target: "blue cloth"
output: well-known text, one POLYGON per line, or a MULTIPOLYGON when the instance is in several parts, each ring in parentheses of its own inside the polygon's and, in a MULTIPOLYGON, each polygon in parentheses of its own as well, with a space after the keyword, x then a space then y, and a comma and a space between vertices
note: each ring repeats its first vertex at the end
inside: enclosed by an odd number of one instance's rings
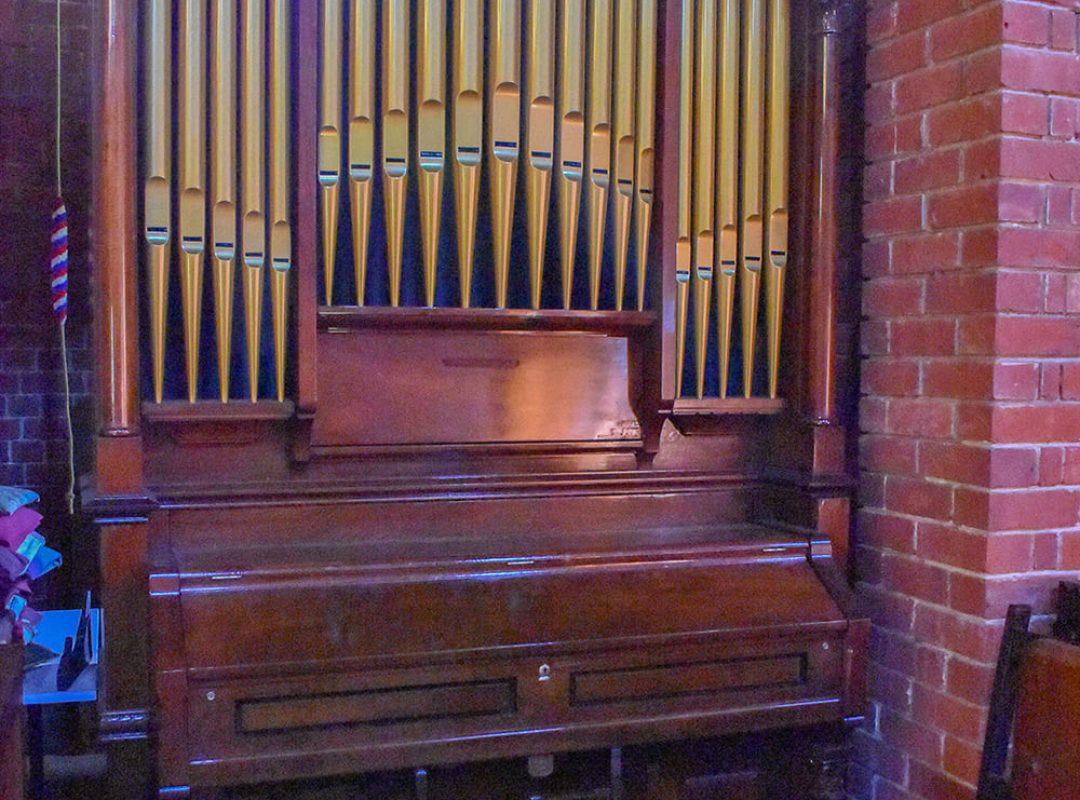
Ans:
POLYGON ((31 503, 37 502, 40 499, 37 493, 31 490, 17 487, 0 486, 0 512, 11 515, 20 508, 31 503))

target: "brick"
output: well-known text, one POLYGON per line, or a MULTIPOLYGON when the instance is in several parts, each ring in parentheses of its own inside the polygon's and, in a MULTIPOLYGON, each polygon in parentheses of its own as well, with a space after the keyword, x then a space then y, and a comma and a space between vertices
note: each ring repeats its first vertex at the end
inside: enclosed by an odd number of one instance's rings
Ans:
POLYGON ((949 587, 949 572, 937 566, 904 555, 885 553, 882 560, 882 584, 884 588, 903 593, 917 599, 942 605, 947 602, 949 587))
MULTIPOLYGON (((902 553, 915 554, 915 525, 911 520, 862 508, 859 513, 858 526, 860 539, 864 544, 884 550, 891 550, 902 553)), ((865 440, 860 444, 865 447, 865 440)))
POLYGON ((997 252, 998 232, 996 228, 983 228, 981 229, 965 229, 961 234, 961 262, 962 266, 977 267, 995 265, 997 261, 997 252))
POLYGON ((947 519, 951 512, 952 500, 952 490, 948 486, 923 480, 891 476, 886 480, 885 491, 885 503, 887 508, 905 514, 936 519, 947 519))
POLYGON ((1078 105, 1072 98, 1060 97, 1055 97, 1051 99, 1050 116, 1050 135, 1056 137, 1066 139, 1073 139, 1076 135, 1078 128, 1078 105))
POLYGON ((937 23, 930 29, 930 49, 933 60, 939 61, 975 51, 996 43, 1000 40, 1001 24, 1001 9, 995 5, 987 5, 970 14, 952 16, 937 23))
POLYGON ((1080 143, 1069 141, 1058 141, 1046 139, 1031 139, 1009 136, 1001 138, 1000 147, 1000 172, 1001 176, 1045 180, 1055 180, 1073 182, 1080 180, 1080 165, 1067 162, 1080 154, 1080 143))
POLYGON ((1060 398, 1061 390, 1061 366, 1059 363, 1051 362, 1049 363, 1042 363, 1040 371, 1040 386, 1039 397, 1043 400, 1056 400, 1060 398))
POLYGON ((996 531, 1011 530, 1035 530, 1071 527, 1078 523, 1079 495, 1074 491, 1054 489, 1050 490, 1033 490, 997 492, 990 494, 989 505, 988 529, 996 531))
POLYGON ((984 570, 986 561, 987 539, 986 535, 968 532, 951 525, 932 522, 920 521, 917 527, 917 543, 916 554, 920 557, 935 562, 973 571, 984 570))
POLYGON ((1045 96, 1006 91, 1001 95, 1001 123, 1003 132, 1007 132, 1037 135, 1046 135, 1049 131, 1049 99, 1045 96))
POLYGON ((918 230, 922 223, 922 199, 916 196, 874 201, 865 203, 863 213, 863 232, 868 237, 879 235, 893 234, 918 230))
POLYGON ((984 712, 982 708, 965 702, 945 693, 935 691, 915 683, 912 704, 913 716, 939 730, 947 732, 967 741, 976 742, 981 738, 984 712))
POLYGON ((1077 41, 1077 15, 1070 9, 1053 9, 1050 11, 1051 19, 1050 45, 1054 50, 1075 50, 1077 41))
POLYGON ((863 469, 875 472, 883 472, 895 474, 911 474, 915 472, 917 445, 913 440, 894 436, 863 436, 860 442, 860 464, 863 469))
POLYGON ((1002 6, 1002 18, 1003 40, 1008 42, 1039 45, 1047 44, 1049 40, 1050 18, 1049 10, 1043 6, 1014 2, 1005 2, 1002 6))
POLYGON ((933 145, 946 145, 979 139, 1000 131, 1000 99, 990 96, 983 96, 978 98, 933 109, 926 114, 928 129, 928 142, 933 145))
POLYGON ((914 361, 874 360, 864 363, 860 374, 863 393, 894 396, 899 395, 915 395, 919 388, 919 367, 914 361))
MULTIPOLYGON (((1065 317, 1005 315, 997 317, 997 352, 1003 356, 1068 356, 1080 352, 1080 321, 1065 317)), ((895 329, 893 335, 893 346, 896 346, 895 329)))
POLYGON ((971 800, 974 796, 974 789, 970 786, 961 783, 955 779, 921 763, 912 762, 910 769, 909 786, 914 796, 939 800, 971 800))
POLYGON ((948 660, 946 688, 951 695, 971 703, 982 705, 988 702, 992 686, 994 670, 992 665, 973 662, 952 655, 948 660))
POLYGON ((1060 402, 1045 404, 1003 405, 993 410, 993 431, 996 442, 1011 443, 1074 442, 1080 440, 1080 404, 1060 402))
POLYGON ((892 323, 890 333, 890 352, 897 355, 952 355, 955 351, 955 338, 956 324, 954 320, 949 318, 901 318, 892 323))
POLYGON ((974 95, 999 89, 1003 84, 1001 77, 1001 67, 1003 60, 1001 47, 992 47, 983 51, 974 53, 966 59, 964 72, 965 90, 968 95, 974 95))
POLYGON ((912 72, 926 63, 925 34, 920 30, 891 40, 871 49, 866 58, 866 78, 871 84, 903 74, 912 72))
POLYGON ((917 640, 946 649, 953 653, 975 661, 990 663, 996 658, 1001 632, 1001 623, 982 620, 930 605, 921 604, 916 607, 911 629, 917 640))
POLYGON ((894 82, 894 112, 898 115, 919 111, 959 99, 964 96, 964 87, 963 64, 959 61, 951 61, 941 64, 935 64, 923 69, 898 76, 894 82))
POLYGON ((960 443, 926 440, 919 443, 919 459, 920 473, 928 477, 955 483, 986 485, 989 479, 991 454, 989 449, 960 443))
POLYGON ((886 740, 895 745, 907 753, 923 761, 937 764, 941 764, 943 745, 943 734, 892 711, 883 711, 880 723, 882 734, 886 740))
POLYGON ((997 219, 1004 222, 1033 223, 1041 221, 1045 204, 1044 188, 1038 185, 1003 182, 997 185, 997 219))
MULTIPOLYGON (((895 239, 892 244, 891 271, 895 274, 918 274, 953 268, 958 264, 959 256, 960 238, 958 232, 947 232, 903 237, 895 239)), ((930 201, 932 209, 936 198, 930 201)))
POLYGON ((1043 276, 1036 272, 1000 271, 996 274, 995 299, 995 308, 1000 311, 1023 312, 1039 312, 1043 305, 1043 276))
MULTIPOLYGON (((922 277, 902 277, 869 281, 863 284, 862 299, 862 308, 865 315, 874 317, 885 316, 898 316, 906 314, 919 313, 923 310, 923 296, 926 284, 922 277)), ((865 269, 867 257, 864 246, 863 264, 865 269)), ((880 243, 867 243, 867 247, 871 245, 880 243)))
POLYGON ((990 488, 1024 487, 1033 485, 1037 479, 1041 479, 1043 462, 1034 448, 995 447, 990 451, 989 484, 990 488))
POLYGON ((968 784, 977 784, 981 765, 981 747, 961 740, 955 737, 946 735, 944 745, 943 768, 946 773, 968 784))
POLYGON ((1032 362, 998 362, 993 363, 993 399, 1025 400, 1037 398, 1039 387, 1039 364, 1032 362))
MULTIPOLYGON (((1070 95, 1080 94, 1080 66, 1073 54, 1008 45, 1001 49, 1002 63, 1001 78, 1005 88, 1070 95)), ((899 63, 894 56, 892 63, 899 63)))
POLYGON ((927 311, 936 314, 962 314, 980 311, 990 311, 995 309, 996 275, 990 272, 965 272, 951 274, 939 274, 931 276, 927 285, 927 311))
POLYGON ((950 436, 952 432, 954 408, 951 402, 940 400, 898 399, 890 400, 888 406, 888 428, 890 432, 903 435, 942 438, 950 436))
POLYGON ((937 397, 977 399, 990 397, 994 365, 988 362, 975 362, 949 359, 928 361, 923 368, 923 394, 928 397, 937 397))
POLYGON ((927 202, 927 219, 930 227, 938 229, 995 222, 999 219, 999 187, 992 183, 979 185, 965 185, 930 195, 927 202))
POLYGON ((960 166, 962 150, 958 147, 944 150, 937 150, 895 162, 895 193, 902 194, 925 191, 956 184, 960 177, 960 166))

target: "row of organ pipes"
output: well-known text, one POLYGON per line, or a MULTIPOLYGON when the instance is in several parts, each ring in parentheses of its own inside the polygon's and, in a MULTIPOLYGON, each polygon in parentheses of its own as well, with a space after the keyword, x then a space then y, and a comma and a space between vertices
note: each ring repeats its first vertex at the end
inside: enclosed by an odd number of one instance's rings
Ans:
POLYGON ((679 89, 678 196, 676 258, 676 355, 677 395, 682 397, 690 296, 694 295, 694 369, 696 397, 704 395, 711 309, 715 302, 718 349, 719 394, 726 398, 730 370, 736 283, 739 287, 744 396, 752 396, 761 276, 764 271, 768 395, 777 397, 784 281, 788 258, 789 189, 790 17, 789 0, 682 0, 679 89))
POLYGON ((186 375, 189 401, 197 398, 204 267, 209 253, 212 273, 220 400, 229 400, 235 269, 241 269, 250 399, 257 400, 264 283, 269 270, 277 399, 284 400, 287 338, 288 277, 292 264, 292 237, 290 227, 290 28, 291 0, 176 0, 176 69, 172 69, 174 0, 146 0, 144 23, 146 41, 144 74, 145 142, 144 224, 146 237, 153 396, 157 403, 163 398, 170 266, 174 242, 178 245, 186 375), (172 110, 175 85, 177 116, 177 165, 173 176, 172 110), (176 180, 177 228, 173 230, 172 187, 176 180), (241 163, 239 188, 235 158, 239 148, 241 163), (209 46, 211 68, 208 76, 206 50, 209 46), (240 110, 235 107, 239 80, 240 110), (206 122, 209 89, 210 123, 206 122))
MULTIPOLYGON (((539 309, 553 172, 557 199, 563 306, 569 309, 581 203, 586 203, 590 306, 598 308, 608 205, 614 201, 615 308, 622 311, 631 233, 637 231, 637 307, 643 307, 653 202, 658 0, 486 0, 416 0, 417 64, 410 64, 411 0, 321 0, 321 84, 318 161, 326 303, 333 297, 340 183, 349 183, 357 305, 364 304, 377 139, 380 134, 390 305, 400 302, 410 124, 415 124, 426 305, 434 305, 448 135, 451 143, 461 306, 469 306, 482 169, 489 169, 497 307, 506 307, 518 166, 524 137, 530 301, 539 309), (448 111, 447 63, 455 61, 448 111), (381 91, 382 120, 376 120, 376 91, 381 91), (521 76, 522 44, 526 47, 525 87, 521 76), (377 9, 383 30, 376 48, 377 9), (351 30, 344 36, 345 3, 351 30), (485 16, 489 48, 484 59, 485 16), (414 113, 410 82, 416 79, 414 113)), ((228 401, 235 269, 240 267, 250 398, 258 397, 264 274, 269 271, 277 399, 284 399, 289 271, 293 262, 290 222, 290 0, 148 0, 146 5, 144 214, 154 399, 163 400, 169 277, 173 243, 178 242, 186 374, 189 400, 197 396, 203 271, 208 248, 211 260, 220 399, 228 401), (177 110, 176 175, 171 137, 174 84, 177 110), (179 63, 172 67, 174 2, 179 63), (171 208, 175 180, 178 209, 171 208)), ((716 305, 720 396, 727 394, 736 283, 739 287, 744 394, 751 395, 761 275, 764 271, 769 396, 776 397, 784 278, 788 255, 789 0, 673 0, 681 3, 676 274, 677 395, 683 396, 690 295, 694 298, 693 349, 697 397, 703 395, 710 311, 716 305)))
POLYGON ((496 307, 506 308, 519 160, 526 171, 530 299, 533 308, 540 308, 552 186, 556 165, 563 304, 570 309, 580 206, 584 198, 588 212, 589 291, 593 310, 599 305, 607 206, 615 186, 615 306, 623 309, 631 233, 636 206, 638 306, 643 302, 653 190, 657 32, 657 0, 565 0, 524 3, 518 0, 456 0, 450 20, 447 0, 416 0, 417 64, 410 64, 410 1, 392 0, 381 4, 381 65, 376 62, 376 0, 322 0, 322 73, 319 168, 325 296, 328 306, 333 301, 341 182, 348 180, 351 201, 356 304, 365 304, 375 157, 375 92, 382 89, 382 171, 390 306, 400 303, 407 180, 414 162, 419 183, 424 296, 429 307, 435 304, 444 175, 452 164, 461 307, 470 305, 482 168, 489 172, 496 307), (409 153, 409 124, 417 124, 415 159, 409 153), (411 114, 410 80, 416 79, 415 117, 411 114), (346 63, 344 27, 346 4, 350 28, 346 63), (448 88, 447 65, 453 59, 453 86, 448 88), (489 49, 484 59, 485 7, 489 49), (521 68, 523 43, 526 55, 525 82, 521 68), (483 158, 486 116, 488 159, 483 158), (490 89, 484 103, 485 67, 490 89), (339 82, 347 75, 347 93, 339 82))

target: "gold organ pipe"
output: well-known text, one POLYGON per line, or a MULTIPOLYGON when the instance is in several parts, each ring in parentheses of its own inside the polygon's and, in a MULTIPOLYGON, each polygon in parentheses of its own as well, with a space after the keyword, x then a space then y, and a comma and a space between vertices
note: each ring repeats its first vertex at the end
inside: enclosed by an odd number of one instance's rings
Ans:
POLYGON ((657 40, 657 0, 641 0, 639 31, 639 53, 637 91, 637 158, 636 171, 637 185, 635 215, 637 273, 636 295, 638 311, 644 309, 651 223, 654 195, 656 62, 657 40))
POLYGON ((573 275, 577 246, 585 145, 584 105, 585 89, 585 0, 562 0, 562 10, 560 72, 560 127, 559 142, 561 167, 558 189, 558 202, 560 210, 560 253, 564 309, 569 309, 572 301, 573 275))
POLYGON ((768 53, 769 71, 769 106, 767 147, 768 171, 767 206, 769 213, 766 250, 768 258, 765 274, 766 318, 768 353, 768 391, 771 398, 777 397, 785 270, 788 262, 789 119, 790 85, 789 68, 790 28, 788 0, 770 0, 768 53))
POLYGON ((445 98, 446 86, 446 0, 419 0, 418 45, 419 61, 418 134, 417 138, 420 185, 420 203, 425 299, 427 306, 435 306, 438 255, 442 210, 443 175, 445 166, 446 126, 445 98))
POLYGON ((554 77, 555 8, 553 2, 532 2, 530 6, 529 23, 528 74, 527 149, 528 154, 527 183, 530 294, 532 309, 540 308, 550 200, 551 176, 554 165, 555 136, 554 77))
POLYGON ((375 112, 375 0, 352 0, 350 17, 351 23, 349 73, 349 107, 348 162, 351 207, 356 304, 361 307, 365 301, 368 255, 372 207, 375 146, 374 116, 375 112))
POLYGON ((341 171, 342 77, 342 0, 322 0, 322 62, 319 146, 319 183, 321 187, 323 261, 324 271, 325 302, 332 305, 337 241, 340 175, 341 171))
POLYGON ((716 229, 719 234, 719 262, 716 276, 719 379, 719 393, 722 398, 727 396, 730 365, 732 326, 739 240, 738 183, 739 179, 740 35, 741 0, 720 0, 720 65, 717 95, 719 130, 717 141, 717 179, 718 193, 716 229))
POLYGON ((180 142, 179 235, 182 258, 180 272, 188 401, 195 402, 198 390, 199 349, 202 309, 206 201, 205 178, 206 127, 205 123, 206 101, 206 4, 205 0, 181 0, 179 19, 179 136, 180 142))
POLYGON ((170 0, 152 0, 148 3, 147 32, 147 75, 145 83, 146 133, 146 176, 144 190, 144 217, 149 285, 153 390, 155 403, 163 400, 164 365, 171 234, 171 50, 172 13, 170 0))
POLYGON ((696 389, 698 398, 703 397, 714 264, 714 195, 715 189, 714 156, 716 124, 715 106, 716 48, 716 0, 701 0, 699 10, 699 34, 697 59, 697 83, 695 175, 695 279, 694 283, 695 323, 696 389))
POLYGON ((589 172, 591 181, 588 200, 589 218, 589 272, 590 308, 598 309, 611 164, 611 128, 612 0, 595 0, 592 18, 589 117, 591 132, 588 153, 589 172))
POLYGON ((682 0, 680 33, 679 124, 678 196, 676 258, 676 397, 682 396, 691 265, 693 260, 692 229, 693 118, 694 98, 694 0, 682 0))
POLYGON ((242 40, 243 44, 242 116, 241 125, 243 190, 242 195, 243 221, 242 225, 243 287, 250 400, 254 403, 258 397, 259 365, 263 295, 266 229, 264 205, 265 91, 265 0, 244 0, 242 40))
POLYGON ((491 51, 489 62, 492 66, 492 91, 489 123, 493 162, 492 189, 492 218, 494 249, 496 304, 498 308, 506 308, 509 282, 509 265, 520 132, 520 0, 491 0, 491 51))
POLYGON ((762 263, 763 237, 762 214, 763 210, 764 128, 765 107, 764 86, 765 70, 766 0, 747 0, 747 14, 743 34, 744 64, 743 87, 742 222, 741 308, 743 345, 743 381, 744 395, 750 397, 752 390, 760 272, 762 263))
POLYGON ((621 312, 623 308, 634 198, 635 161, 636 155, 635 120, 635 66, 640 54, 636 49, 637 7, 637 0, 618 0, 616 25, 617 37, 615 60, 616 85, 615 90, 614 140, 615 234, 616 238, 615 259, 615 308, 621 312))
POLYGON ((269 187, 270 232, 270 283, 275 362, 276 399, 280 402, 285 399, 285 374, 287 347, 288 280, 292 262, 292 244, 290 224, 289 185, 290 168, 289 145, 290 97, 289 24, 290 0, 271 0, 270 32, 269 187))
POLYGON ((409 0, 389 0, 383 7, 383 132, 384 209, 386 221, 388 260, 391 305, 397 307, 400 303, 408 161, 409 119, 409 0))
POLYGON ((483 109, 482 95, 483 87, 482 55, 483 49, 483 0, 455 0, 455 27, 454 114, 453 133, 455 189, 461 307, 470 305, 482 155, 483 109))
POLYGON ((212 226, 215 323, 218 363, 219 394, 222 402, 228 402, 230 390, 231 348, 233 316, 234 266, 237 247, 235 164, 236 126, 235 92, 236 88, 236 0, 215 0, 213 22, 212 145, 212 226))

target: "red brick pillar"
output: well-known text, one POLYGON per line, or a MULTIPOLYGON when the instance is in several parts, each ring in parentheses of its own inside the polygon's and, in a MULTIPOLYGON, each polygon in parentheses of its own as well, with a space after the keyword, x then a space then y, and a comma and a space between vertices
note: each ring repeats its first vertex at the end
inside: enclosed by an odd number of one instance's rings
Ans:
POLYGON ((1038 614, 1048 611, 1058 579, 1076 577, 1080 568, 1080 240, 1080 62, 1075 11, 1054 3, 941 0, 870 0, 867 16, 866 166, 864 219, 861 438, 861 510, 858 529, 860 585, 872 604, 874 621, 871 718, 860 734, 854 794, 874 799, 970 797, 976 780, 987 698, 1005 609, 1010 602, 1030 602, 1038 614))

